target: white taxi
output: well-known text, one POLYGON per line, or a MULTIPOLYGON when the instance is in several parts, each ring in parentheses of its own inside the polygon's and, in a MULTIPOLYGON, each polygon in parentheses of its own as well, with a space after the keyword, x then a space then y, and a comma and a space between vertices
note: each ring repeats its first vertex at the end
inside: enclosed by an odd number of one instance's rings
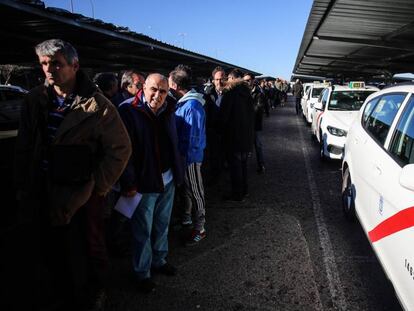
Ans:
POLYGON ((387 88, 368 97, 348 133, 342 167, 343 171, 342 200, 344 213, 349 219, 357 216, 385 272, 392 283, 403 308, 407 310, 414 310, 414 249, 413 245, 414 237, 414 84, 387 88))
POLYGON ((324 89, 320 97, 320 101, 316 102, 314 106, 315 114, 312 124, 312 132, 316 137, 320 145, 320 157, 322 160, 326 158, 337 159, 342 159, 344 146, 348 130, 351 124, 365 100, 369 95, 377 91, 377 88, 369 87, 365 87, 364 82, 350 82, 348 86, 334 85, 324 89))
POLYGON ((17 135, 18 126, 20 117, 20 111, 22 107, 25 95, 26 95, 27 91, 19 86, 5 85, 0 85, 0 140, 3 139, 15 138, 17 135))
POLYGON ((304 96, 304 98, 302 101, 302 111, 304 118, 305 119, 307 123, 311 124, 314 113, 313 111, 314 109, 314 104, 317 102, 320 95, 323 89, 330 86, 329 82, 322 82, 315 81, 308 89, 304 96))

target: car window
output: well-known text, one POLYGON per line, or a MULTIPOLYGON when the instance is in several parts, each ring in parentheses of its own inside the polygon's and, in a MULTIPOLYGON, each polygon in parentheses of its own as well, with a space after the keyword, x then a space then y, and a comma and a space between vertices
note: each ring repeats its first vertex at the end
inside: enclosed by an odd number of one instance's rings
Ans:
POLYGON ((365 126, 366 130, 382 145, 383 145, 385 141, 390 127, 406 95, 407 94, 387 94, 380 98, 380 99, 371 113, 368 117, 365 126))
POLYGON ((367 97, 375 91, 356 91, 334 91, 329 102, 328 108, 329 110, 348 111, 356 111, 360 109, 364 102, 367 97))
POLYGON ((13 130, 17 129, 20 117, 20 113, 24 100, 25 94, 19 91, 7 90, 1 90, 0 105, 0 130, 13 130))
POLYGON ((313 88, 312 91, 312 98, 318 98, 321 93, 323 89, 324 88, 313 88))
POLYGON ((326 101, 327 103, 329 93, 329 89, 324 89, 324 91, 325 92, 321 93, 322 99, 321 99, 323 107, 323 109, 325 109, 326 101))
POLYGON ((365 107, 364 110, 363 115, 362 124, 365 128, 366 123, 368 119, 368 118, 372 112, 372 111, 378 102, 380 98, 381 97, 376 97, 368 102, 365 107))
POLYGON ((414 163, 414 96, 411 97, 398 123, 389 149, 392 155, 403 165, 410 164, 414 163))
POLYGON ((24 93, 17 91, 7 90, 3 90, 2 92, 4 96, 4 100, 16 100, 21 99, 25 97, 25 93, 24 93))

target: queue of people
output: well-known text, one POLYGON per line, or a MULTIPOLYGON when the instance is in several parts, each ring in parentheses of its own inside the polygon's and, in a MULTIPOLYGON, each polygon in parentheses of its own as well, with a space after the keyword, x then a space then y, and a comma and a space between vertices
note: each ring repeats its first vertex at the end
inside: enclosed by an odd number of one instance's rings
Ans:
POLYGON ((34 223, 38 229, 34 238, 39 245, 41 262, 50 275, 50 288, 55 291, 56 309, 86 309, 103 300, 109 262, 105 239, 105 205, 110 195, 138 200, 129 221, 132 249, 132 264, 139 290, 148 293, 156 288, 152 275, 158 273, 173 276, 178 271, 167 261, 168 249, 168 233, 175 196, 180 195, 182 204, 178 209, 181 225, 193 227, 185 245, 196 245, 207 237, 205 192, 202 165, 207 164, 207 185, 216 184, 221 177, 225 167, 229 168, 230 184, 223 200, 239 203, 245 201, 249 193, 247 164, 254 147, 257 161, 257 173, 265 173, 264 149, 260 133, 263 127, 263 114, 269 115, 269 110, 284 100, 283 92, 288 92, 284 82, 255 81, 254 75, 234 69, 228 74, 219 66, 212 71, 213 86, 203 94, 194 90, 191 68, 180 64, 170 72, 168 77, 160 73, 145 74, 132 70, 125 71, 118 86, 117 76, 111 73, 100 74, 92 83, 80 67, 77 52, 70 43, 55 38, 38 44, 35 48, 46 82, 28 93, 22 113, 16 148, 15 165, 15 180, 21 214, 34 223))

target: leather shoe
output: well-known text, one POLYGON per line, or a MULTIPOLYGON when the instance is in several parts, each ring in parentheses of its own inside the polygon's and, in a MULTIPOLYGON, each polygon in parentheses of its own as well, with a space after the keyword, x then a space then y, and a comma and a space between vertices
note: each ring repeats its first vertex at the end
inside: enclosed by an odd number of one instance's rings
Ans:
POLYGON ((155 274, 161 274, 169 276, 175 276, 177 273, 177 269, 173 266, 167 262, 163 265, 159 267, 154 267, 150 270, 155 274))
POLYGON ((138 289, 142 292, 147 294, 152 292, 155 291, 156 285, 152 280, 151 278, 144 278, 146 279, 139 280, 138 285, 138 289))

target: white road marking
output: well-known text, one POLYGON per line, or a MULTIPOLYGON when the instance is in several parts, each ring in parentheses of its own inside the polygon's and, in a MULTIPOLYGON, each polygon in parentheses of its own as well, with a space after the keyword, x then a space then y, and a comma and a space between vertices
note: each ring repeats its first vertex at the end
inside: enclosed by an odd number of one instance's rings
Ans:
MULTIPOLYGON (((320 198, 310 161, 308 149, 305 144, 302 148, 307 176, 315 218, 320 242, 322 248, 323 258, 326 274, 328 279, 328 283, 332 301, 337 310, 347 310, 347 302, 344 293, 343 287, 341 283, 335 258, 329 234, 321 206, 320 198)), ((300 141, 304 141, 304 137, 301 126, 299 123, 300 117, 295 119, 299 129, 300 141)))

